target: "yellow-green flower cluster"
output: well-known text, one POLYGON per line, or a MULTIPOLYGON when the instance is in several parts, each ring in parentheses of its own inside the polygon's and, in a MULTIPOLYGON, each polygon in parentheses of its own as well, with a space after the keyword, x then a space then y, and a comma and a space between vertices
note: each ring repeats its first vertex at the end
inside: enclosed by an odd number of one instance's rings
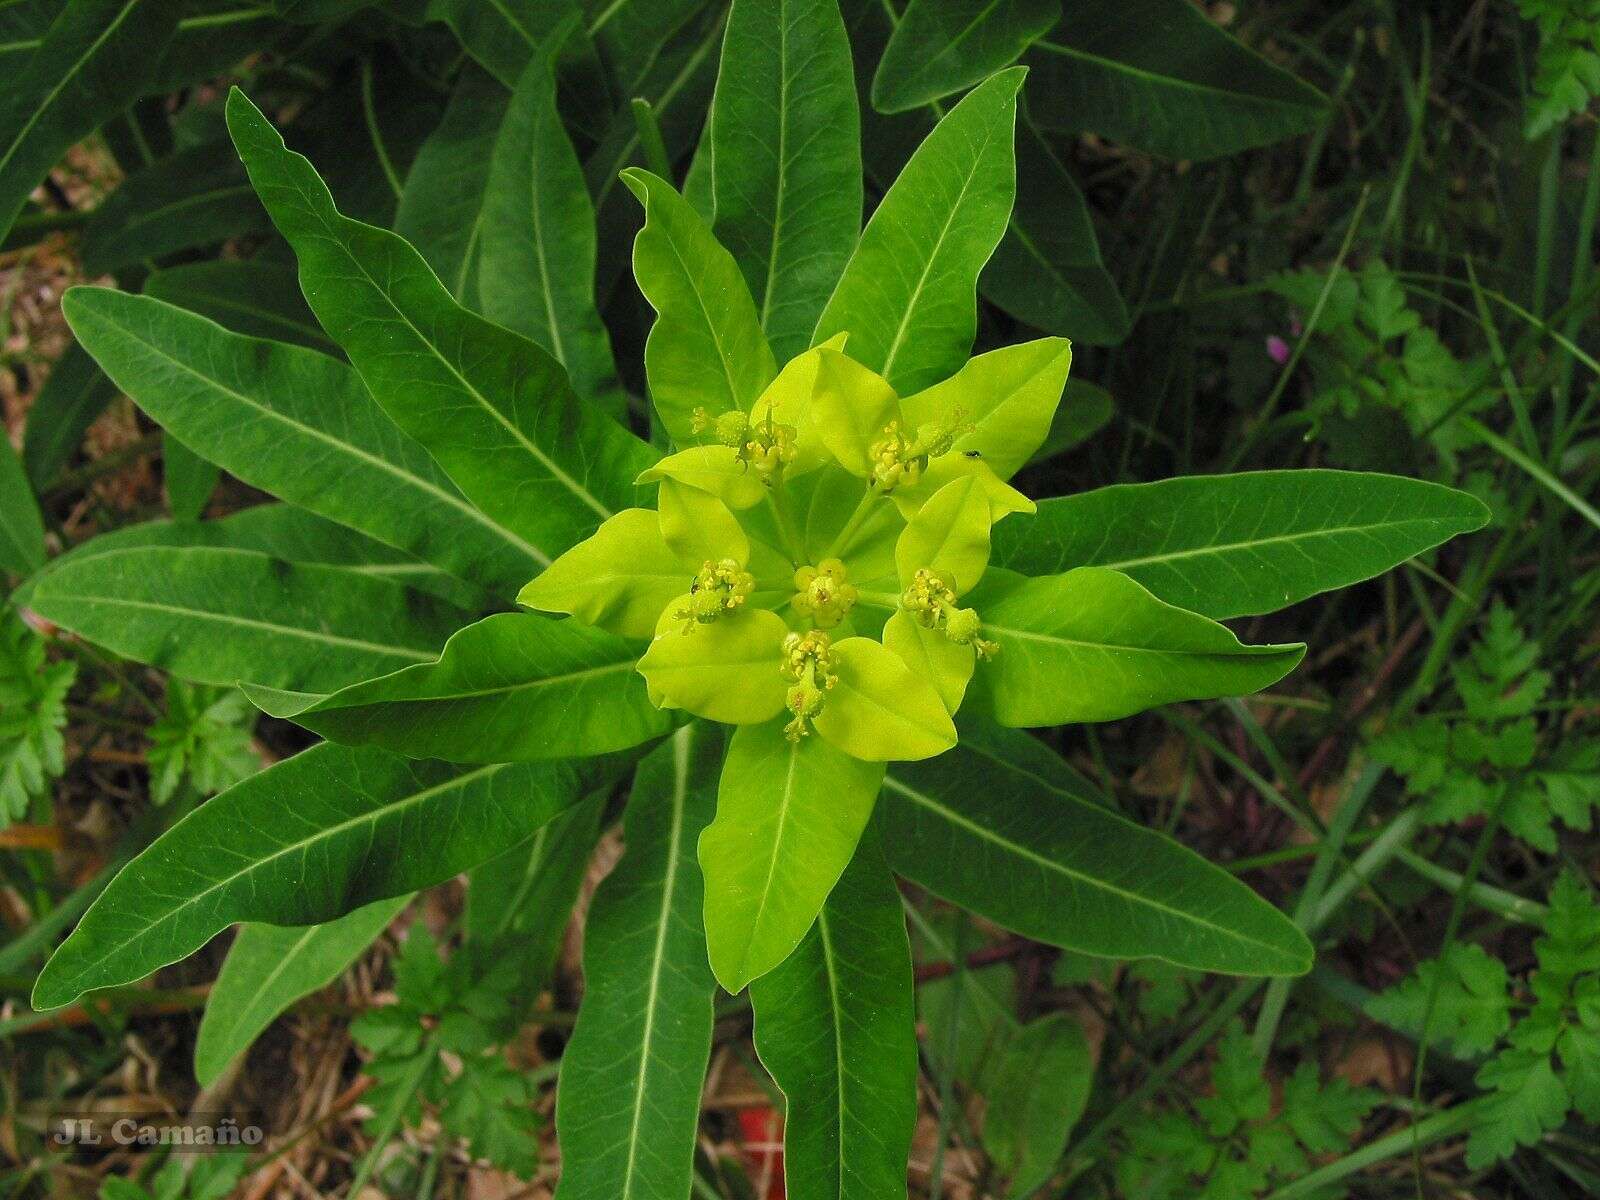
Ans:
POLYGON ((874 761, 926 758, 954 745, 953 716, 979 661, 999 652, 974 608, 960 603, 988 568, 990 527, 1011 513, 1031 511, 1032 504, 1005 481, 1044 440, 1071 359, 1065 343, 1052 339, 982 356, 942 384, 902 400, 881 376, 845 355, 842 336, 792 359, 747 410, 696 411, 692 427, 705 441, 666 456, 640 478, 659 487, 657 508, 619 512, 523 589, 522 604, 575 617, 623 635, 650 640, 637 664, 655 703, 734 725, 781 720, 793 740, 815 735, 858 758, 874 761))

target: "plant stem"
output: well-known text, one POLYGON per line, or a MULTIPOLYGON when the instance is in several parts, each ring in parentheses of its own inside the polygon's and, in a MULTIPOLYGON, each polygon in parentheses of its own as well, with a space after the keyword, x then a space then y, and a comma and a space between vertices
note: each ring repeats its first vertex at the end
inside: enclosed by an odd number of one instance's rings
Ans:
POLYGON ((861 526, 875 510, 875 503, 882 498, 869 485, 861 500, 842 529, 830 545, 823 558, 841 558, 861 526))

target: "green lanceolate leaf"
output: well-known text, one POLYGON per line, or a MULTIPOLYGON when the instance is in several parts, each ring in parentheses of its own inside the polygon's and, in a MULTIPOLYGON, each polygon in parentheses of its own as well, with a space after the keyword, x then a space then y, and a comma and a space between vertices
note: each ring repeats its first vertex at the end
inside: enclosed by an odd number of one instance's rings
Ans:
POLYGON ((171 515, 178 521, 194 521, 200 518, 220 479, 219 468, 184 444, 168 431, 163 438, 162 462, 163 482, 171 515))
POLYGON ((1173 158, 1200 159, 1218 157, 1309 131, 1327 116, 1327 100, 1318 91, 1241 45, 1186 0, 1074 0, 1066 19, 1031 51, 1027 60, 1037 72, 1035 117, 1048 126, 1069 131, 1092 131, 1149 152, 1173 158))
POLYGON ((333 981, 366 950, 410 901, 410 893, 369 904, 331 922, 297 928, 248 923, 239 931, 209 996, 198 1031, 195 1049, 195 1075, 201 1086, 209 1086, 291 1004, 333 981))
POLYGON ((236 333, 287 342, 328 352, 337 352, 337 348, 322 330, 306 304, 292 266, 249 260, 219 260, 184 264, 159 270, 147 277, 141 290, 144 295, 209 318, 236 333))
POLYGON ((1041 502, 1037 515, 1012 518, 995 529, 994 563, 1029 574, 1044 574, 1087 565, 1106 566, 1127 574, 1171 604, 1218 619, 1264 613, 1380 573, 1460 533, 1481 528, 1490 514, 1475 497, 1434 484, 1400 477, 1329 470, 1303 470, 1173 479, 1149 484, 1119 485, 1041 502))
POLYGON ((714 207, 717 235, 738 260, 779 363, 807 349, 817 319, 856 243, 862 206, 859 118, 849 42, 836 0, 737 0, 730 13, 710 122, 714 207))
POLYGON ((646 220, 634 244, 634 268, 640 289, 659 315, 647 339, 645 360, 652 400, 665 428, 679 445, 694 444, 693 411, 700 407, 713 417, 736 408, 747 412, 776 373, 775 359, 762 331, 759 317, 736 260, 716 241, 702 219, 669 184, 647 171, 631 168, 623 172, 623 179, 645 207, 646 220))
POLYGON ((629 747, 667 732, 672 719, 649 702, 643 678, 635 670, 639 645, 574 621, 559 621, 526 612, 493 615, 453 635, 438 660, 352 686, 328 696, 283 698, 251 693, 265 707, 335 741, 382 746, 397 752, 461 762, 502 762, 596 755, 629 747))
POLYGON ((984 1146, 1007 1182, 1009 1197, 1027 1197, 1047 1182, 1056 1169, 1070 1132, 1082 1115, 1089 1097, 1095 1063, 1079 1020, 1068 1012, 1054 1012, 1016 1029, 1006 1040, 1003 1052, 988 1070, 984 1090, 988 1098, 982 1134, 984 1146))
POLYGON ((600 834, 607 796, 603 790, 556 817, 523 843, 475 868, 469 876, 465 930, 468 938, 516 959, 524 991, 532 1000, 548 980, 600 834))
POLYGON ((579 395, 593 397, 616 375, 608 336, 595 305, 595 229, 593 208, 582 169, 556 108, 556 83, 543 54, 531 59, 516 87, 494 145, 485 195, 479 287, 486 316, 532 339, 562 363, 579 395))
POLYGON ((321 745, 270 768, 209 801, 172 827, 114 878, 38 977, 33 1000, 40 1009, 68 1004, 90 990, 134 981, 191 953, 232 922, 295 926, 331 921, 362 905, 406 894, 449 878, 522 840, 577 800, 582 780, 569 764, 501 764, 466 768, 400 758, 380 750, 321 745))
POLYGON ((1019 55, 1058 20, 1061 10, 1060 0, 912 0, 897 24, 872 79, 872 103, 879 112, 896 114, 968 88, 1016 61, 1019 55))
POLYGON ((726 990, 736 993, 783 961, 802 939, 853 854, 876 797, 884 766, 855 759, 814 734, 789 741, 780 719, 739 727, 732 738, 719 785, 717 817, 700 838, 699 861, 706 880, 705 920, 711 967, 726 990))
POLYGON ((229 238, 268 231, 271 226, 229 142, 221 141, 180 151, 127 178, 94 213, 84 232, 82 251, 86 274, 103 275, 187 249, 217 244, 229 238))
POLYGON ((1104 265, 1088 205, 1078 185, 1032 121, 1024 121, 1019 129, 1017 152, 1017 194, 1011 224, 981 276, 979 286, 985 298, 1036 329, 1095 345, 1117 344, 1129 332, 1129 315, 1116 283, 1104 265))
POLYGON ((598 889, 587 919, 584 956, 585 999, 564 1058, 555 1114, 564 1167, 556 1193, 563 1200, 682 1197, 691 1191, 698 1108, 710 1051, 714 981, 707 967, 706 943, 700 915, 703 887, 694 855, 695 840, 712 816, 722 739, 706 724, 683 726, 641 764, 627 809, 624 857, 598 889))
POLYGON ((87 429, 117 394, 117 389, 83 348, 74 343, 54 365, 29 412, 24 434, 21 457, 29 479, 36 489, 42 489, 52 482, 80 445, 87 429))
POLYGON ((29 575, 42 565, 45 558, 44 531, 41 513, 22 463, 4 432, 0 430, 0 484, 0 570, 20 575, 29 575))
POLYGON ((508 103, 507 90, 485 72, 468 66, 462 72, 441 122, 420 148, 404 185, 394 223, 394 231, 413 245, 461 304, 478 307, 478 271, 484 230, 486 193, 493 150, 508 103))
POLYGON ((4 89, 0 91, 0 240, 6 235, 33 190, 70 146, 138 97, 153 74, 163 49, 175 30, 180 6, 177 0, 80 0, 67 6, 44 34, 41 45, 22 66, 8 67, 4 89))
POLYGON ((1177 843, 1111 813, 1099 801, 1090 784, 1032 736, 969 720, 963 724, 961 746, 933 762, 892 765, 883 785, 884 843, 895 871, 943 897, 1024 936, 1090 954, 1116 958, 1155 957, 1185 967, 1236 974, 1299 975, 1311 966, 1312 948, 1295 924, 1235 878, 1177 843))
POLYGON ((428 19, 443 22, 449 26, 468 53, 508 88, 514 87, 521 72, 547 35, 552 31, 572 5, 561 0, 501 0, 495 3, 479 3, 474 0, 429 0, 426 11, 428 19))
POLYGON ((373 396, 400 428, 422 443, 471 502, 549 559, 581 539, 635 495, 633 481, 655 458, 649 447, 573 394, 558 363, 527 339, 478 317, 455 302, 417 252, 394 234, 342 216, 308 160, 285 149, 282 138, 242 93, 235 90, 228 100, 228 119, 249 173, 275 223, 297 252, 303 289, 317 317, 349 355, 373 396))
POLYGON ((44 578, 57 570, 111 552, 149 546, 210 548, 253 551, 292 563, 309 563, 345 567, 360 575, 424 590, 469 611, 488 607, 488 598, 473 586, 357 532, 286 504, 263 504, 217 520, 201 522, 153 521, 127 526, 91 538, 51 561, 13 593, 17 604, 31 606, 31 595, 44 578))
POLYGON ((907 1164, 916 1113, 917 1056, 913 975, 903 909, 875 830, 869 826, 853 857, 801 944, 783 963, 750 985, 757 1053, 786 1097, 784 1179, 788 1195, 822 1200, 899 1200, 906 1195, 907 1164))
POLYGON ((922 143, 876 209, 817 325, 814 343, 847 331, 849 356, 882 374, 901 395, 917 391, 954 372, 969 355, 976 329, 976 285, 978 276, 1005 231, 1015 193, 1014 129, 1017 93, 1025 72, 1017 67, 995 75, 963 99, 922 143))
POLYGON ((172 434, 243 480, 326 517, 358 529, 413 556, 509 596, 540 567, 539 550, 472 506, 418 444, 401 432, 373 400, 352 367, 313 350, 232 334, 206 319, 157 301, 104 289, 79 288, 70 292, 63 306, 76 333, 121 388, 172 434))
POLYGON ((986 694, 997 720, 1007 726, 1045 726, 1072 722, 1115 720, 1165 703, 1252 693, 1279 680, 1300 662, 1304 644, 1245 646, 1223 625, 1163 602, 1131 578, 1113 570, 1088 566, 1062 574, 1018 581, 990 573, 979 593, 987 593, 992 581, 1000 598, 977 594, 968 598, 982 615, 984 635, 999 645, 998 653, 980 668, 973 686, 986 694))
POLYGON ((341 567, 290 563, 249 550, 148 546, 98 554, 50 569, 33 587, 29 602, 41 615, 121 655, 164 669, 188 681, 229 686, 242 681, 284 689, 327 692, 355 681, 432 660, 450 633, 467 619, 458 609, 386 580, 341 567))

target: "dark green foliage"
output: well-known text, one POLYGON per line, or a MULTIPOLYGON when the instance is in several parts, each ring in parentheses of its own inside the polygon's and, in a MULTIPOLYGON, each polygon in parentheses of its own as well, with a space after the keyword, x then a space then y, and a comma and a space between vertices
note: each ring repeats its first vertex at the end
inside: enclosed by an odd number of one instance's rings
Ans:
POLYGON ((165 715, 150 727, 151 747, 147 756, 151 773, 151 796, 158 805, 172 800, 183 788, 203 798, 217 793, 259 770, 262 762, 250 743, 256 714, 246 697, 237 690, 210 688, 173 679, 168 681, 165 715))
POLYGON ((1152 1200, 1200 1197, 1209 1200, 1236 1200, 1265 1194, 1272 1187, 1305 1176, 1312 1157, 1344 1148, 1378 1100, 1378 1093, 1334 1079, 1323 1081, 1315 1064, 1305 1060, 1284 1083, 1281 1100, 1277 1104, 1244 1028, 1236 1024, 1221 1036, 1207 1091, 1193 1102, 1193 1116, 1177 1111, 1160 1112, 1131 1125, 1127 1153, 1117 1164, 1116 1175, 1126 1194, 1152 1200))
POLYGON ((1454 690, 1461 707, 1461 716, 1434 715, 1384 734, 1373 744, 1373 753, 1405 777, 1409 791, 1424 799, 1427 821, 1455 822, 1493 814, 1517 837, 1548 853, 1557 849, 1557 821, 1574 830, 1589 830, 1600 795, 1600 743, 1579 738, 1560 741, 1554 731, 1542 731, 1536 712, 1546 698, 1552 675, 1538 667, 1540 645, 1526 638, 1509 609, 1498 607, 1490 612, 1482 638, 1452 666, 1454 690))
POLYGON ((461 1138, 474 1156, 527 1178, 535 1172, 539 1151, 533 1135, 541 1120, 532 1105, 536 1093, 528 1077, 506 1062, 499 1047, 511 1036, 524 1006, 517 960, 505 957, 484 960, 467 951, 442 960, 438 946, 421 925, 413 925, 395 962, 396 1004, 365 1014, 350 1026, 354 1037, 371 1056, 366 1069, 379 1081, 368 1095, 375 1114, 368 1124, 379 1131, 390 1114, 400 1112, 410 1125, 418 1122, 424 1109, 436 1116, 450 1136, 461 1138))
POLYGON ((77 672, 71 661, 47 663, 45 643, 11 611, 0 612, 0 823, 7 824, 25 819, 34 801, 45 796, 50 783, 64 770, 64 746, 62 729, 67 720, 65 700, 77 672))

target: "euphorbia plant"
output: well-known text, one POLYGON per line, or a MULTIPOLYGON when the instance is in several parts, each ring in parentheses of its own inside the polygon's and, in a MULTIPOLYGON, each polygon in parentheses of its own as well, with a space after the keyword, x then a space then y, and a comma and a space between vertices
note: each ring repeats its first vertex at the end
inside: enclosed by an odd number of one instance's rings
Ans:
MULTIPOLYGON (((140 529, 63 557, 27 586, 25 601, 62 627, 199 683, 242 683, 258 704, 328 740, 235 787, 180 822, 111 883, 38 980, 37 1003, 53 1006, 183 957, 231 922, 313 926, 477 868, 468 891, 493 899, 493 862, 629 775, 622 861, 597 894, 586 931, 586 999, 561 1065, 562 1195, 687 1195, 716 985, 751 992, 757 1049, 789 1099, 787 1172, 794 1197, 903 1194, 916 1071, 910 955, 895 873, 1026 936, 1082 951, 1240 974, 1293 975, 1312 958, 1304 933, 1238 881, 1171 841, 1114 815, 1059 755, 1018 728, 1115 719, 1161 703, 1246 694, 1284 677, 1304 647, 1242 644, 1221 619, 1263 612, 1379 572, 1485 519, 1473 498, 1410 480, 1327 472, 1275 472, 1122 487, 1035 503, 1010 483, 1046 439, 1068 375, 1070 347, 1053 337, 969 356, 976 331, 975 282, 1009 218, 1017 69, 990 77, 953 108, 910 160, 865 227, 805 220, 804 196, 860 197, 853 94, 826 119, 795 98, 792 159, 776 164, 750 150, 769 111, 737 101, 748 22, 734 21, 711 128, 714 214, 737 254, 668 181, 638 169, 624 175, 646 211, 633 256, 638 285, 657 313, 645 358, 658 450, 568 383, 559 321, 543 346, 463 306, 401 237, 343 216, 318 176, 241 92, 228 99, 228 124, 258 194, 296 255, 306 301, 349 360, 240 336, 153 299, 81 288, 66 303, 76 334, 115 380, 185 445, 292 504, 203 526, 140 529), (850 154, 817 156, 809 133, 844 136, 850 154)), ((827 75, 848 77, 848 46, 831 6, 813 5, 797 30, 827 75)), ((535 62, 512 103, 549 104, 549 77, 535 62)), ((325 926, 358 947, 373 922, 325 926)), ((576 165, 555 146, 540 185, 576 165)), ((235 1051, 261 1026, 241 1019, 235 1051)))

